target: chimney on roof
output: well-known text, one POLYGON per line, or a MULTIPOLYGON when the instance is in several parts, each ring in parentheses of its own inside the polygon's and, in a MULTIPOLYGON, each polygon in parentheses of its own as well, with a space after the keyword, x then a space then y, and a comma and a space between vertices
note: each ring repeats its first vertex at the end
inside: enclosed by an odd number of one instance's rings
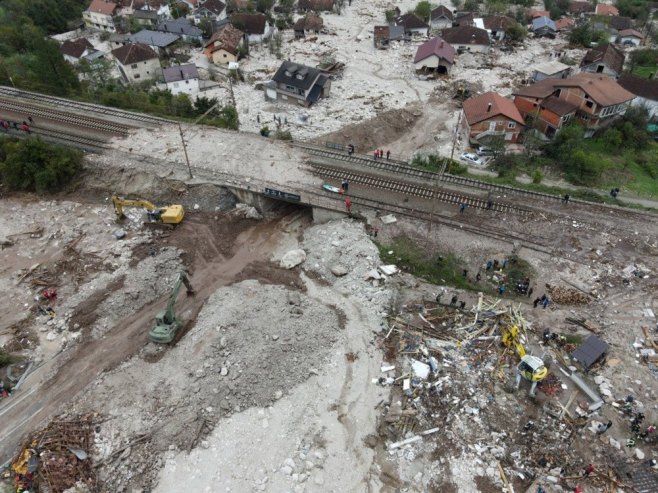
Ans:
POLYGON ((492 107, 492 103, 488 103, 486 112, 488 113, 490 112, 492 107))

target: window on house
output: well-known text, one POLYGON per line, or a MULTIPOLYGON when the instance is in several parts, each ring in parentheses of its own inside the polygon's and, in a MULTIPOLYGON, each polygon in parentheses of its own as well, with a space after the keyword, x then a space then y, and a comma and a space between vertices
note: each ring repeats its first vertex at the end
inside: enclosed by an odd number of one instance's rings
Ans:
POLYGON ((286 85, 285 88, 287 91, 294 92, 296 91, 296 88, 292 86, 286 85))
POLYGON ((489 122, 489 131, 495 131, 496 129, 496 123, 494 120, 493 122, 489 122))
POLYGON ((510 132, 506 133, 505 134, 505 140, 507 141, 511 141, 513 138, 513 133, 508 133, 510 132))
POLYGON ((507 128, 511 129, 516 127, 516 123, 514 122, 508 122, 507 127, 507 128))
POLYGON ((134 79, 138 79, 140 78, 140 74, 135 74, 134 77, 134 79))
POLYGON ((603 65, 599 65, 598 67, 597 65, 596 73, 603 73, 604 69, 604 66, 603 65))
POLYGON ((587 106, 585 107, 592 108, 593 106, 593 102, 591 101, 586 101, 585 105, 587 106))
POLYGON ((132 69, 136 69, 137 68, 137 64, 132 64, 131 67, 132 69))

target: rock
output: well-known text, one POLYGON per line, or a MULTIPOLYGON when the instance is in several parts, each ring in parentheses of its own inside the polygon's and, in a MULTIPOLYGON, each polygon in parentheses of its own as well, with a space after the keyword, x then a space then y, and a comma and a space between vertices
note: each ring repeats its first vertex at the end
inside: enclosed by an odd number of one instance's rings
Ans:
POLYGON ((204 377, 205 374, 203 370, 201 369, 199 369, 195 371, 195 376, 196 378, 200 378, 204 377))
POLYGON ((284 462, 284 464, 294 469, 296 465, 293 459, 291 458, 287 458, 284 462))
POLYGON ((643 452, 638 448, 636 448, 635 451, 635 455, 638 460, 643 460, 645 457, 645 453, 643 452))
POLYGON ((609 445, 610 445, 619 450, 621 449, 621 445, 620 442, 619 442, 614 439, 610 437, 609 436, 608 442, 609 440, 609 445))
POLYGON ((275 400, 278 400, 282 398, 283 394, 284 393, 280 390, 277 390, 274 395, 275 400))
POLYGON ((324 478, 322 472, 319 471, 315 474, 314 481, 315 484, 320 486, 324 484, 324 478))
POLYGON ((341 265, 333 265, 330 270, 337 277, 342 277, 349 273, 348 269, 345 266, 341 265))
POLYGON ((49 341, 54 341, 57 337, 57 333, 51 331, 47 334, 46 339, 49 341))
POLYGON ((200 443, 201 448, 206 449, 208 449, 210 447, 210 443, 208 441, 204 440, 200 443))
POLYGON ((302 263, 306 260, 306 252, 300 249, 296 249, 287 252, 283 256, 280 262, 281 267, 287 269, 291 269, 298 265, 302 263))
POLYGON ((271 336, 273 341, 274 341, 278 340, 280 336, 277 334, 275 334, 271 336))
POLYGON ((291 305, 300 305, 301 303, 301 297, 299 293, 294 291, 292 292, 288 292, 287 297, 288 303, 291 305))
POLYGON ((292 474, 293 470, 290 466, 282 466, 280 470, 280 472, 284 474, 285 475, 289 476, 292 474))
POLYGON ((228 368, 226 367, 222 367, 220 371, 220 375, 223 376, 227 376, 228 374, 228 368))
POLYGON ((244 214, 245 218, 250 219, 261 220, 263 217, 258 211, 255 207, 250 207, 245 209, 244 214))

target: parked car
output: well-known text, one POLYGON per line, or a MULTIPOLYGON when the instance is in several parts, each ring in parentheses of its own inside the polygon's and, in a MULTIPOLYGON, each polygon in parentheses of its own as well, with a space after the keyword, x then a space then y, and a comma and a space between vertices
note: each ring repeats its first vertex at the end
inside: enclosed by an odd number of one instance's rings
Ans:
POLYGON ((485 163, 483 159, 475 154, 469 153, 462 153, 459 159, 470 164, 473 164, 483 166, 485 163))
POLYGON ((485 146, 481 146, 477 149, 476 154, 479 156, 492 156, 494 155, 494 151, 490 148, 485 146))

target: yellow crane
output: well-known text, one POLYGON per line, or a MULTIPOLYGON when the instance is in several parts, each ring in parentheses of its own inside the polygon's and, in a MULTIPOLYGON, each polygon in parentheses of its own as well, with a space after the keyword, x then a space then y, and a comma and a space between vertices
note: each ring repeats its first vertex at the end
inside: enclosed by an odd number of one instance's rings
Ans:
POLYGON ((122 220, 125 216, 123 211, 124 207, 140 207, 146 210, 148 218, 150 223, 160 223, 176 225, 182 222, 184 215, 184 209, 182 205, 171 205, 159 207, 146 200, 140 199, 125 199, 113 194, 112 200, 118 220, 122 220))
POLYGON ((517 370, 516 385, 518 390, 522 378, 531 382, 530 396, 534 397, 536 393, 536 387, 538 382, 546 378, 548 371, 541 358, 527 354, 521 340, 520 330, 518 326, 510 321, 508 324, 501 327, 501 341, 503 345, 516 351, 521 361, 517 366, 517 370))

